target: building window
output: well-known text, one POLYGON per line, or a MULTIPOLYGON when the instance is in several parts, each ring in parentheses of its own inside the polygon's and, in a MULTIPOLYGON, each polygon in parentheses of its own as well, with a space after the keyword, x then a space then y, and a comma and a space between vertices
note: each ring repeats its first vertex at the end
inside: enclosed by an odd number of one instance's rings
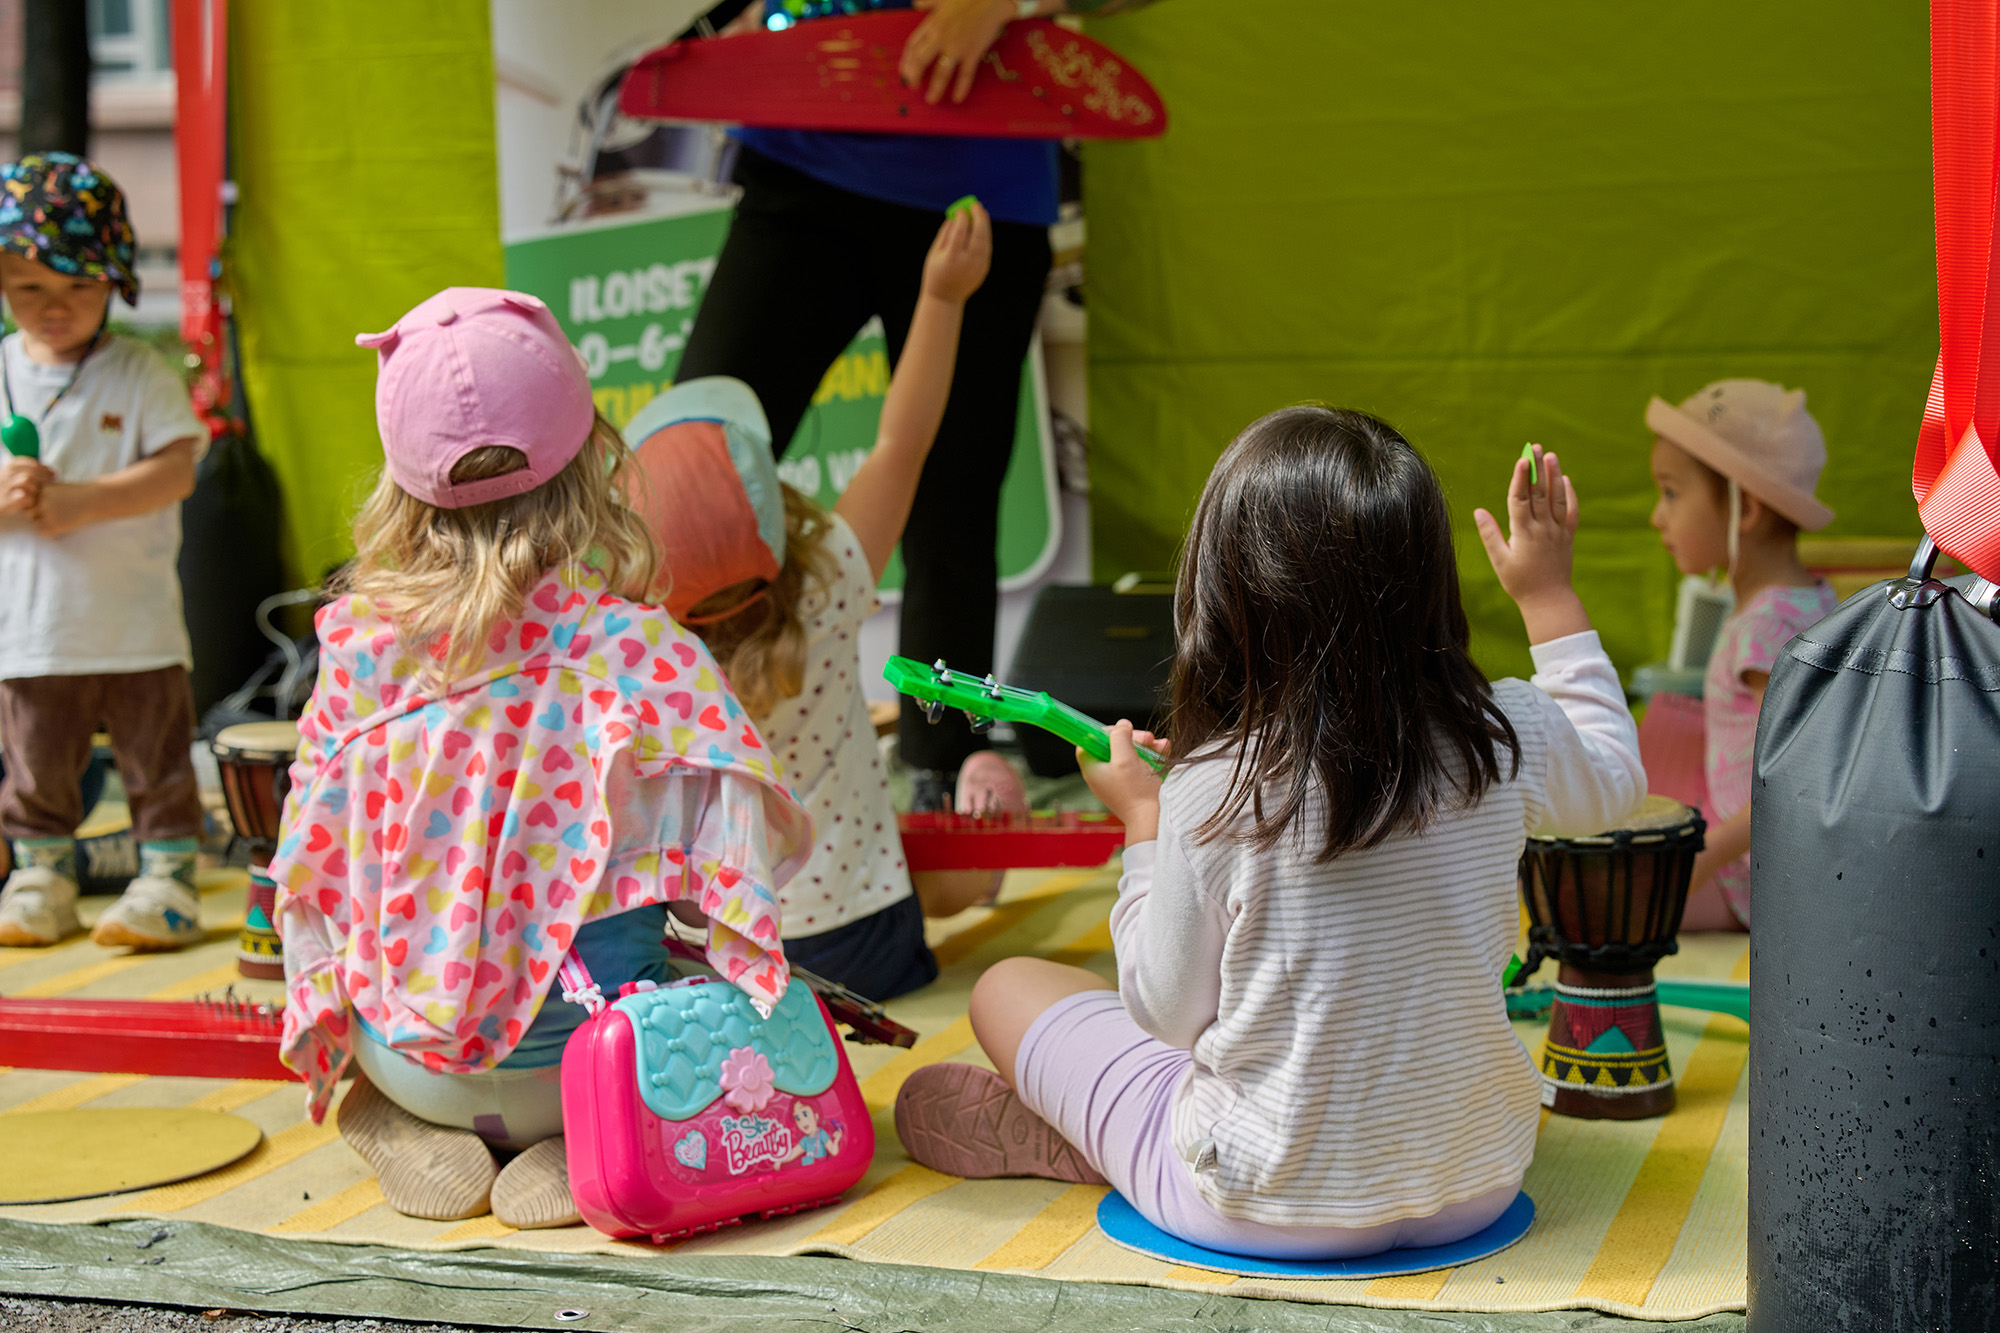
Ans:
POLYGON ((113 80, 152 79, 172 72, 168 10, 170 0, 88 0, 88 22, 94 77, 113 80))

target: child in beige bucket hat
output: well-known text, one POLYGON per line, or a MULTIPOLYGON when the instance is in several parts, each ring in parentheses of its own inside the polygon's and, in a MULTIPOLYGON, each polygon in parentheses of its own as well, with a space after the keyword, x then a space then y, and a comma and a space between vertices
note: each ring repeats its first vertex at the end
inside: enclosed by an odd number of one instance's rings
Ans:
POLYGON ((1785 642, 1832 610, 1837 600, 1830 586, 1807 570, 1797 557, 1797 533, 1825 528, 1835 514, 1813 494, 1827 457, 1822 431, 1806 408, 1806 392, 1759 380, 1730 378, 1707 385, 1676 407, 1654 396, 1644 416, 1655 437, 1650 467, 1660 495, 1650 520, 1683 574, 1704 574, 1725 567, 1735 596, 1735 610, 1722 629, 1707 667, 1704 689, 1709 830, 1706 849, 1697 857, 1683 929, 1748 929, 1751 763, 1759 708, 1772 665, 1785 642))

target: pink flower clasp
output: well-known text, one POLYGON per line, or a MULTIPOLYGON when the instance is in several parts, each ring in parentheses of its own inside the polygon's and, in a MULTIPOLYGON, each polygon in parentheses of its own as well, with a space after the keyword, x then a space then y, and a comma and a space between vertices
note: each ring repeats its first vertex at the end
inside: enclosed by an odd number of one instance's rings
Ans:
POLYGON ((734 1048, 723 1061, 718 1081, 730 1106, 740 1113, 749 1113, 761 1110, 770 1100, 774 1094, 772 1069, 764 1056, 752 1047, 734 1048))

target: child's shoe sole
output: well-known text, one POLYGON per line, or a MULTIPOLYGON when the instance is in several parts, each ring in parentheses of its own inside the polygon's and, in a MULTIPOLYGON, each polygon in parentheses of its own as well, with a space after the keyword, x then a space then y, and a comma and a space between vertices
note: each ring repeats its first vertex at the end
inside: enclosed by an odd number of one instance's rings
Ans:
POLYGON ((917 1069, 904 1081, 895 1102, 895 1122, 898 1136, 909 1155, 921 1164, 943 1173, 968 1178, 1031 1176, 1083 1184, 1108 1183, 1054 1127, 1030 1110, 997 1074, 974 1065, 946 1061, 917 1069))
POLYGON ((582 1220, 574 1204, 568 1178, 564 1137, 558 1136, 532 1145, 501 1169, 491 1189, 491 1208, 496 1220, 516 1229, 536 1229, 580 1224, 582 1220))
POLYGON ((448 1128, 421 1120, 382 1094, 363 1075, 356 1078, 337 1110, 337 1126, 342 1138, 374 1167, 386 1202, 395 1210, 408 1216, 441 1221, 458 1220, 486 1213, 496 1174, 494 1160, 484 1141, 471 1131, 448 1128))

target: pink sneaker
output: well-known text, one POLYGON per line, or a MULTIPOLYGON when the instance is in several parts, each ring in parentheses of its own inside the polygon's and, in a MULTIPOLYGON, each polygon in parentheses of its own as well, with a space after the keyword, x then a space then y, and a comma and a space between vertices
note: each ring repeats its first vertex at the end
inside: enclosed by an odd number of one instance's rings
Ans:
POLYGON ((904 1081, 895 1102, 895 1123, 899 1139, 914 1161, 946 1174, 967 1178, 1030 1176, 1083 1184, 1107 1184, 1081 1153, 1048 1123, 1030 1110, 997 1074, 974 1065, 948 1061, 919 1068, 904 1081))

